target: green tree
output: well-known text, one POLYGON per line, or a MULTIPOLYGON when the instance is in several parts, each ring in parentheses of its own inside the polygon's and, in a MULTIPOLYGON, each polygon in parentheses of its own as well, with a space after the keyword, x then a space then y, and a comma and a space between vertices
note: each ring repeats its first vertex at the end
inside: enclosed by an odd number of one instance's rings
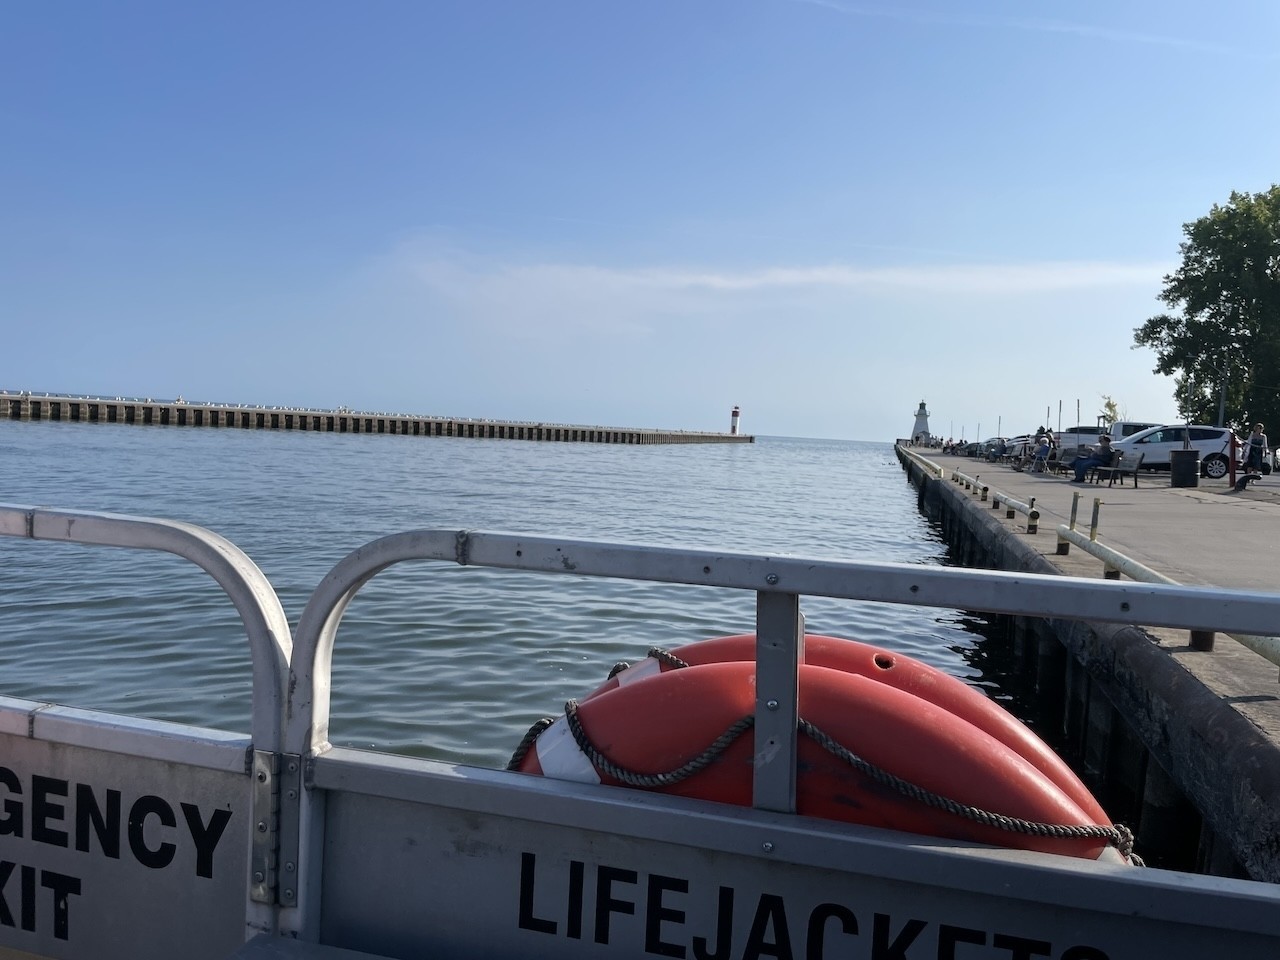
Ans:
POLYGON ((1109 427, 1114 423, 1121 418, 1118 404, 1110 395, 1101 395, 1104 402, 1099 416, 1104 426, 1109 427))
POLYGON ((1280 425, 1280 185, 1273 185, 1268 191, 1255 194, 1232 193, 1226 206, 1214 205, 1209 214, 1183 226, 1182 264, 1163 279, 1164 287, 1157 299, 1176 312, 1153 316, 1135 331, 1135 345, 1151 347, 1158 357, 1154 372, 1173 376, 1179 414, 1190 422, 1217 423, 1220 404, 1224 406, 1225 422, 1239 426, 1256 420, 1280 425))

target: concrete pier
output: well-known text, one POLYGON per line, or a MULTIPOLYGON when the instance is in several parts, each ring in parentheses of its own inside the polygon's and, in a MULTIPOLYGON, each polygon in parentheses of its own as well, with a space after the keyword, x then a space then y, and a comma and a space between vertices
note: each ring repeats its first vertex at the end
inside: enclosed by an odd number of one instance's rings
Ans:
POLYGON ((299 408, 271 407, 131 399, 0 391, 0 418, 9 420, 102 423, 234 429, 274 430, 554 442, 628 444, 751 443, 755 436, 730 433, 667 430, 431 416, 299 408))
MULTIPOLYGON (((1221 633, 1209 649, 1197 648, 1186 631, 1064 620, 1000 617, 996 626, 1040 700, 1083 767, 1082 774, 1115 817, 1134 828, 1140 853, 1144 845, 1162 851, 1161 867, 1280 883, 1280 668, 1221 633)), ((1125 487, 1070 483, 1068 477, 1014 472, 1009 466, 900 445, 896 449, 924 513, 937 522, 958 561, 973 567, 1097 578, 1109 575, 1102 561, 1078 548, 1059 554, 1058 525, 1068 524, 1078 494, 1077 525, 1087 537, 1095 499, 1099 500, 1096 540, 1179 583, 1280 592, 1280 475, 1273 475, 1239 493, 1226 481, 1200 480, 1198 487, 1171 487, 1169 473, 1144 473, 1125 487), (992 508, 994 500, 1011 498, 1033 504, 1040 517, 1034 534, 1027 515, 992 508), (968 487, 951 479, 954 470, 981 481, 968 487)))

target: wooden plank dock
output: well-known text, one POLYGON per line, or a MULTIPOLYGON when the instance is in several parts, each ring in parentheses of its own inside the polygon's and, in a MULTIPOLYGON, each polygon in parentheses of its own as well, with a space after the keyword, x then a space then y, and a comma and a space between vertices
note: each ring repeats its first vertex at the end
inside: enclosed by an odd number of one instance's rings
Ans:
POLYGON ((471 418, 395 413, 353 411, 344 407, 331 410, 288 407, 159 400, 0 390, 0 418, 12 420, 292 431, 552 442, 626 444, 754 443, 754 436, 735 432, 690 431, 471 418))

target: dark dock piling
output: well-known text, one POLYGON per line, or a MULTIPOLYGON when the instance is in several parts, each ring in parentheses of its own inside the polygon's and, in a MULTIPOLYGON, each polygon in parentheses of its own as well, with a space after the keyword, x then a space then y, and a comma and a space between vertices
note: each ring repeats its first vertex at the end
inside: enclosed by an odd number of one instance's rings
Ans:
POLYGON ((754 436, 728 432, 681 431, 421 415, 360 412, 345 409, 329 410, 153 400, 0 391, 0 419, 31 421, 102 423, 232 429, 302 431, 330 433, 607 444, 690 444, 754 442, 754 436))

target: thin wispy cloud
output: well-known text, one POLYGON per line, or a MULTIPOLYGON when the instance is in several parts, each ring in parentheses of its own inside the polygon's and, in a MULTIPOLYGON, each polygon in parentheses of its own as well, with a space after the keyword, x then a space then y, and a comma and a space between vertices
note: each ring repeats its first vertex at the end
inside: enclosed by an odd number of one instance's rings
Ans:
POLYGON ((569 342, 636 346, 713 329, 767 325, 784 315, 793 326, 824 326, 841 317, 904 317, 918 314, 1024 318, 1028 315, 1055 315, 1069 304, 1149 303, 1173 264, 1162 261, 929 262, 882 265, 845 261, 737 266, 690 263, 604 265, 585 261, 496 257, 429 236, 397 245, 354 278, 346 300, 362 314, 393 313, 412 322, 472 331, 477 342, 536 344, 561 335, 569 342))
POLYGON ((970 14, 952 14, 906 8, 843 3, 836 0, 787 0, 791 2, 825 8, 848 16, 885 19, 929 25, 944 25, 986 28, 1003 28, 1042 33, 1071 35, 1114 43, 1159 46, 1232 56, 1259 56, 1235 47, 1205 42, 1201 40, 1117 29, 1095 25, 1053 19, 1005 17, 989 17, 970 14))
POLYGON ((687 267, 649 267, 621 268, 582 264, 483 265, 441 258, 410 259, 406 265, 421 283, 444 290, 468 286, 491 289, 517 287, 529 289, 573 291, 574 299, 589 291, 609 290, 619 295, 643 292, 708 292, 712 293, 865 290, 898 290, 1000 296, 1119 286, 1157 286, 1170 267, 1169 263, 1066 262, 868 267, 846 264, 780 266, 734 270, 687 267))

